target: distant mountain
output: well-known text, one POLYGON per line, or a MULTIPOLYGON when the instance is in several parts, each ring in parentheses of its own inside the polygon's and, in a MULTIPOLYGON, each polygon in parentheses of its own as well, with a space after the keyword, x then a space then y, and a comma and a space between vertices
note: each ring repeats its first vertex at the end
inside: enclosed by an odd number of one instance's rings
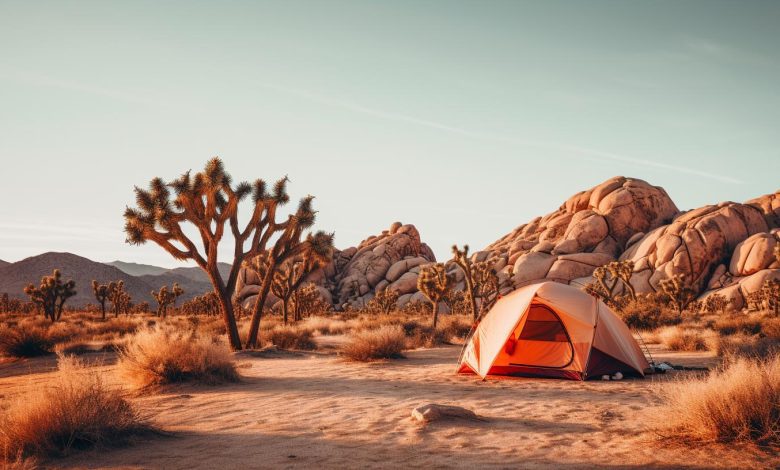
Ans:
MULTIPOLYGON (((130 275, 137 276, 153 276, 167 274, 171 274, 183 277, 198 283, 208 283, 210 286, 210 281, 207 276, 200 267, 182 267, 170 269, 151 265, 141 264, 116 260, 107 264, 115 267, 130 275)), ((229 275, 231 269, 231 265, 227 263, 218 263, 218 269, 225 280, 229 275)))
POLYGON ((3 260, 0 260, 0 267, 2 267, 10 264, 12 264, 8 262, 3 260))
MULTIPOLYGON (((68 306, 82 306, 88 303, 96 303, 92 292, 91 283, 93 279, 103 283, 120 280, 124 281, 126 289, 136 303, 146 301, 154 306, 154 300, 150 293, 165 285, 171 285, 178 282, 185 291, 179 302, 185 301, 212 290, 211 283, 200 268, 178 268, 171 270, 154 266, 118 261, 110 263, 99 263, 71 253, 48 252, 13 263, 0 262, 0 293, 7 293, 13 297, 25 299, 23 288, 30 283, 38 284, 42 276, 51 274, 54 269, 60 269, 65 280, 73 279, 76 283, 77 295, 68 300, 68 306), (143 274, 134 275, 125 269, 143 274)), ((229 265, 221 262, 219 270, 230 269, 229 265)))
POLYGON ((105 264, 115 267, 124 272, 133 276, 154 275, 162 274, 170 270, 169 269, 156 266, 122 261, 116 260, 105 264))
POLYGON ((68 300, 68 304, 80 306, 89 303, 95 303, 91 285, 93 278, 101 283, 120 280, 124 281, 126 289, 130 294, 135 302, 146 301, 152 303, 153 299, 150 294, 151 288, 145 281, 130 275, 112 266, 90 260, 80 256, 69 253, 48 252, 0 267, 0 291, 18 298, 25 298, 23 288, 30 283, 38 284, 42 276, 51 274, 54 269, 60 269, 65 280, 73 279, 76 283, 77 295, 68 300))

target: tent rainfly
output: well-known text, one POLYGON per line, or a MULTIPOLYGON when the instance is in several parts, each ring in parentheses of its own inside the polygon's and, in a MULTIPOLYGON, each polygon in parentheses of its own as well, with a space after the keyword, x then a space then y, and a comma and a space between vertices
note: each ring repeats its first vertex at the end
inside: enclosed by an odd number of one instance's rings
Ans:
POLYGON ((544 282, 523 287, 500 299, 484 317, 465 346, 459 362, 459 372, 466 373, 472 372, 484 378, 488 375, 509 375, 566 378, 580 380, 620 372, 625 375, 642 376, 649 365, 641 349, 623 321, 601 301, 572 286, 554 282, 544 282))

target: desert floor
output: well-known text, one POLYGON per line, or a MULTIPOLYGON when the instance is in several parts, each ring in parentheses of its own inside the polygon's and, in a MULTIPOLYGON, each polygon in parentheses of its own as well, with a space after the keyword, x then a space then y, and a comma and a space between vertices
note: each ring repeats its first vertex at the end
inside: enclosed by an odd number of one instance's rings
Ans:
MULTIPOLYGON (((453 370, 460 350, 459 346, 408 351, 407 358, 374 364, 348 363, 328 353, 242 353, 238 355, 243 381, 237 384, 213 386, 178 386, 131 398, 145 417, 169 434, 140 439, 129 447, 90 451, 48 463, 58 468, 150 468, 154 469, 305 468, 373 468, 386 467, 423 468, 486 467, 509 468, 616 468, 637 467, 660 468, 774 468, 780 465, 780 457, 746 446, 705 445, 691 446, 666 443, 646 428, 652 419, 663 419, 656 392, 663 382, 693 372, 678 372, 636 380, 579 382, 562 380, 510 378, 482 381, 471 375, 456 375, 453 370), (484 421, 449 420, 420 425, 409 416, 414 407, 428 403, 460 405, 476 412, 484 421)), ((23 392, 25 386, 43 386, 56 362, 51 357, 0 365, 0 400, 4 400, 23 392)), ((671 353, 655 350, 656 358, 689 365, 712 365, 717 361, 706 353, 671 353)), ((99 369, 112 381, 113 355, 93 355, 99 369)))

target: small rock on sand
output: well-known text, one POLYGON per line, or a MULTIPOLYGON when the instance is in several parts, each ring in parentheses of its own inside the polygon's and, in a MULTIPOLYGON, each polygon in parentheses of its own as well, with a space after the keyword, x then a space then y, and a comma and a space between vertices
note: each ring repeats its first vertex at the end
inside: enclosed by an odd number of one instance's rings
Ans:
POLYGON ((414 408, 411 414, 413 418, 419 422, 424 423, 446 419, 461 419, 482 421, 482 419, 472 411, 458 406, 435 404, 431 403, 414 408))

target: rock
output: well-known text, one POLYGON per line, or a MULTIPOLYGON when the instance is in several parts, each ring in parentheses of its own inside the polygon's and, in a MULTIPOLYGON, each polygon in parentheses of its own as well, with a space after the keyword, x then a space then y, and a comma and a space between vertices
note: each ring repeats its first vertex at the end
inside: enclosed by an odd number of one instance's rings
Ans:
POLYGON ((519 257, 514 266, 513 270, 514 274, 513 279, 514 284, 518 285, 525 282, 537 279, 545 278, 556 259, 554 256, 543 252, 531 252, 519 257))
POLYGON ((406 258, 393 264, 387 271, 385 275, 385 279, 390 282, 396 281, 404 273, 411 269, 423 264, 427 264, 432 262, 421 256, 416 257, 406 258))
POLYGON ((415 273, 408 272, 404 274, 396 281, 387 286, 387 289, 394 290, 400 295, 417 292, 417 285, 418 275, 415 273))
POLYGON ((569 281, 581 277, 587 276, 591 274, 595 268, 592 265, 570 260, 560 259, 554 262, 546 277, 552 279, 557 279, 569 281))
POLYGON ((414 408, 411 413, 412 418, 421 423, 426 423, 450 419, 458 419, 474 421, 482 421, 482 419, 472 411, 462 407, 456 406, 431 403, 414 408))
POLYGON ((733 253, 729 267, 729 272, 734 276, 745 276, 753 274, 761 270, 771 267, 776 261, 774 251, 779 242, 780 231, 774 230, 771 232, 756 233, 737 245, 733 253))

